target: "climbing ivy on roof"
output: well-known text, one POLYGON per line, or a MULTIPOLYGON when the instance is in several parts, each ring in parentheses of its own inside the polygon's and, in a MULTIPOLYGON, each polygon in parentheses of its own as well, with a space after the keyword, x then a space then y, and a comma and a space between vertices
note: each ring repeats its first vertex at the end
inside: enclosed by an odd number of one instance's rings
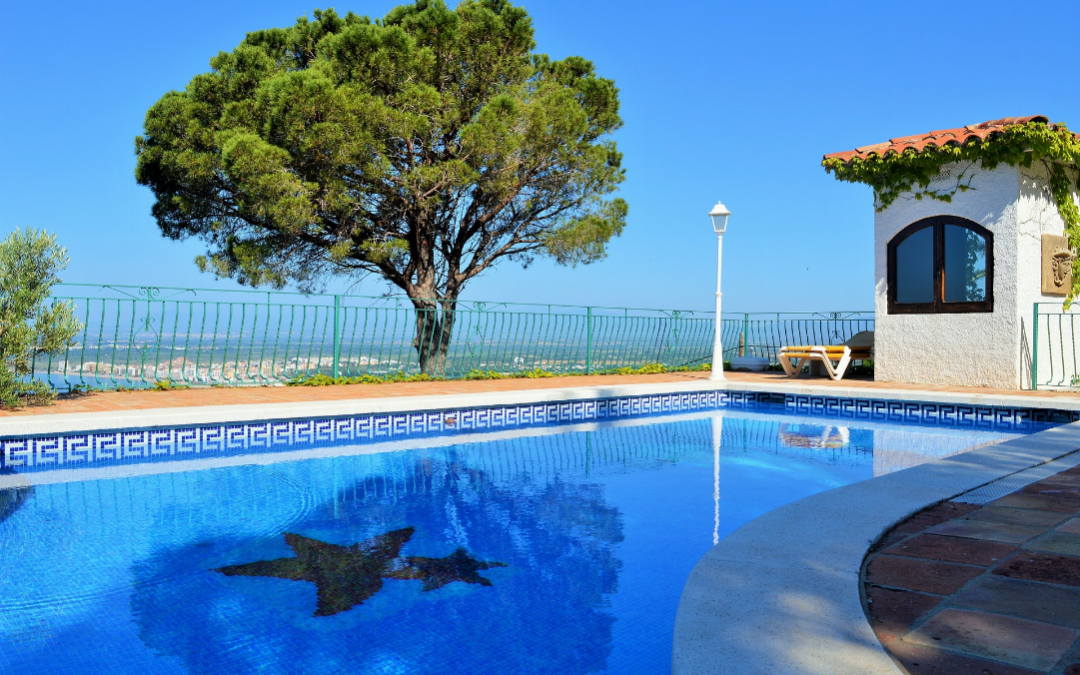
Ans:
POLYGON ((867 184, 873 188, 878 205, 876 211, 883 211, 903 194, 910 193, 917 199, 929 198, 950 203, 955 193, 969 190, 971 176, 957 175, 954 188, 943 190, 930 190, 930 186, 948 164, 979 161, 983 169, 991 170, 1000 165, 1029 168, 1039 162, 1046 168, 1051 192, 1059 212, 1066 225, 1065 232, 1073 252, 1073 285, 1066 303, 1071 303, 1080 293, 1080 209, 1072 196, 1073 190, 1080 191, 1080 139, 1063 124, 1049 124, 1039 121, 1009 126, 982 139, 973 137, 963 143, 954 142, 939 146, 928 144, 920 151, 908 149, 900 153, 887 151, 882 155, 876 154, 844 160, 838 157, 826 157, 822 162, 823 167, 841 181, 867 184))

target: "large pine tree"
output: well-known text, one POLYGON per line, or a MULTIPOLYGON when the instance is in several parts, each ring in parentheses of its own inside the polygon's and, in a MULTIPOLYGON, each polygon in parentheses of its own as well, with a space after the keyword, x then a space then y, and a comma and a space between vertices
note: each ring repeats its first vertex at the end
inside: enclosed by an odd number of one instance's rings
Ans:
POLYGON ((155 193, 153 213, 164 236, 176 239, 199 238, 209 250, 196 261, 202 269, 249 284, 314 288, 333 275, 379 275, 408 295, 416 309, 416 346, 423 372, 442 373, 457 300, 468 281, 505 258, 527 263, 540 254, 566 264, 588 263, 604 257, 607 243, 624 228, 628 205, 611 195, 624 178, 620 154, 609 135, 621 125, 617 88, 578 56, 555 61, 534 52, 532 22, 524 10, 502 0, 467 0, 452 10, 439 0, 421 0, 391 10, 383 20, 316 10, 313 22, 301 17, 293 27, 251 32, 236 49, 211 59, 212 72, 195 76, 183 92, 167 92, 147 113, 144 136, 137 138, 137 180, 155 193))

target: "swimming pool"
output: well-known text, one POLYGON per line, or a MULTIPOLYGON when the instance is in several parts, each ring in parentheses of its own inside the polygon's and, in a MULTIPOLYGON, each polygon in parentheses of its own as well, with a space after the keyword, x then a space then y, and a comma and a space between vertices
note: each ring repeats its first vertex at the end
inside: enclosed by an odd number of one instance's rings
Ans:
POLYGON ((493 440, 424 439, 397 446, 336 445, 304 456, 283 452, 218 459, 0 476, 0 521, 0 673, 669 673, 672 627, 681 589, 692 566, 715 541, 762 513, 811 494, 1017 435, 1004 432, 841 420, 725 410, 679 417, 519 430, 493 440))

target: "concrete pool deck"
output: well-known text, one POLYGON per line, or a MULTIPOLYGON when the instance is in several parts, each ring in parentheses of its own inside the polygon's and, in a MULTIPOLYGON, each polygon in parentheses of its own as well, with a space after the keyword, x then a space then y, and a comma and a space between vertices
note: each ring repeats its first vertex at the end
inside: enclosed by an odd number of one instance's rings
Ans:
MULTIPOLYGON (((13 409, 0 408, 0 418, 167 408, 354 400, 577 388, 678 383, 698 385, 709 382, 709 373, 697 371, 644 375, 605 375, 465 381, 459 380, 314 387, 263 386, 241 387, 206 387, 172 390, 102 391, 62 398, 50 406, 13 409)), ((937 400, 942 395, 962 397, 966 400, 1014 400, 1020 404, 1033 406, 1080 405, 1080 392, 1008 390, 973 387, 934 386, 876 382, 866 378, 850 378, 835 382, 825 378, 789 378, 778 372, 726 372, 726 385, 747 389, 813 393, 873 395, 888 392, 908 397, 924 397, 937 400)))
MULTIPOLYGON (((686 582, 676 621, 673 655, 674 673, 778 673, 895 675, 902 672, 875 636, 862 608, 860 573, 867 550, 897 523, 923 509, 1028 468, 1053 460, 1080 449, 1079 421, 809 497, 767 513, 724 539, 702 558, 686 582)), ((0 437, 72 433, 86 430, 192 425, 261 420, 339 416, 719 390, 1080 411, 1080 396, 1074 393, 1009 391, 956 387, 926 387, 860 380, 790 379, 778 373, 728 373, 726 382, 708 381, 708 373, 672 373, 659 375, 589 376, 461 382, 457 381, 321 387, 270 387, 97 393, 68 399, 48 408, 0 411, 0 437)))
POLYGON ((425 410, 518 403, 579 400, 593 398, 717 390, 732 390, 815 396, 830 396, 1009 407, 1080 410, 1080 394, 1060 391, 1015 391, 961 387, 930 387, 850 379, 834 382, 824 378, 787 378, 781 373, 726 373, 726 381, 713 382, 706 371, 644 375, 608 375, 468 381, 444 381, 314 387, 291 387, 279 386, 97 392, 63 398, 50 406, 0 410, 0 438, 106 429, 173 426, 212 423, 425 410))

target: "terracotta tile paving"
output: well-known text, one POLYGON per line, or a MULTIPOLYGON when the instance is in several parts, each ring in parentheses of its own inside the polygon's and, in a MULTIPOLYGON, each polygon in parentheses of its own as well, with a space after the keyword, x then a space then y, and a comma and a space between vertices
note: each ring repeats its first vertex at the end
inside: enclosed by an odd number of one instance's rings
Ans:
POLYGON ((51 406, 0 410, 0 416, 55 414, 181 407, 339 400, 513 391, 555 388, 698 381, 709 378, 707 372, 642 375, 566 376, 547 378, 530 378, 472 381, 450 380, 446 381, 343 385, 316 387, 267 386, 263 387, 199 388, 165 391, 98 392, 58 400, 51 406))
POLYGON ((1071 495, 1076 496, 1080 496, 1080 476, 1065 476, 1064 479, 1068 482, 1036 483, 1025 487, 1021 492, 1032 494, 1071 495))
POLYGON ((889 532, 867 559, 863 578, 867 614, 877 637, 905 671, 913 675, 1080 675, 1080 501, 1078 497, 1080 468, 1072 468, 984 506, 945 502, 915 515, 889 532))
POLYGON ((1080 487, 1080 475, 1071 475, 1066 472, 1062 473, 1040 482, 1048 487, 1064 485, 1080 487))
POLYGON ((1014 579, 995 575, 982 575, 953 597, 952 602, 955 606, 996 612, 1068 627, 1080 629, 1080 613, 1070 610, 1080 606, 1080 589, 1014 579))
POLYGON ((920 534, 888 548, 882 552, 893 555, 933 559, 942 561, 984 566, 990 566, 1017 550, 1018 546, 983 540, 978 540, 932 534, 920 534))
POLYGON ((965 519, 976 520, 983 520, 992 522, 1026 526, 1046 527, 1056 525, 1067 519, 1069 515, 1058 512, 995 506, 987 506, 979 509, 968 515, 965 519))
POLYGON ((893 654, 901 663, 903 668, 912 675, 1044 675, 1040 672, 948 651, 935 647, 925 647, 898 639, 894 644, 885 644, 893 654))
POLYGON ((1026 543, 1023 547, 1027 550, 1052 553, 1080 557, 1080 535, 1057 531, 1048 533, 1026 543))
POLYGON ((1080 559, 1073 557, 1025 551, 1021 554, 1001 564, 994 570, 994 574, 1007 577, 1080 587, 1080 559))
POLYGON ((956 592, 967 582, 985 570, 977 567, 933 560, 891 556, 882 554, 875 556, 866 567, 866 581, 877 586, 916 591, 941 595, 950 595, 956 592))
POLYGON ((1032 509, 1054 511, 1065 513, 1074 513, 1080 510, 1080 496, 1066 495, 1047 495, 1018 492, 997 501, 998 505, 1025 509, 1032 509))
POLYGON ((890 589, 879 586, 867 586, 867 600, 874 605, 875 615, 879 623, 875 628, 880 632, 887 632, 892 638, 897 638, 908 631, 910 627, 941 602, 942 597, 916 592, 890 589))
MULTIPOLYGON (((51 406, 13 410, 0 408, 0 416, 52 414, 218 405, 358 399, 388 397, 511 391, 554 388, 695 381, 707 379, 709 372, 690 372, 647 375, 561 376, 552 378, 475 381, 446 381, 316 387, 287 387, 283 386, 208 388, 166 391, 101 392, 61 399, 51 406)), ((753 373, 729 372, 724 375, 733 383, 774 384, 915 391, 1002 395, 1057 399, 1071 403, 1079 399, 1076 394, 1047 391, 1017 391, 985 388, 903 384, 848 377, 836 382, 823 377, 791 379, 778 372, 753 373)))
POLYGON ((1044 532, 1044 527, 1026 526, 964 518, 947 522, 929 529, 928 532, 934 534, 1020 544, 1044 532))
POLYGON ((903 523, 897 526, 894 530, 903 533, 917 533, 932 527, 962 516, 980 507, 970 504, 945 502, 916 514, 903 523))
POLYGON ((935 614, 918 628, 905 635, 903 641, 941 649, 1045 672, 1054 666, 1069 650, 1080 634, 1077 630, 1029 620, 979 611, 947 608, 935 614))

